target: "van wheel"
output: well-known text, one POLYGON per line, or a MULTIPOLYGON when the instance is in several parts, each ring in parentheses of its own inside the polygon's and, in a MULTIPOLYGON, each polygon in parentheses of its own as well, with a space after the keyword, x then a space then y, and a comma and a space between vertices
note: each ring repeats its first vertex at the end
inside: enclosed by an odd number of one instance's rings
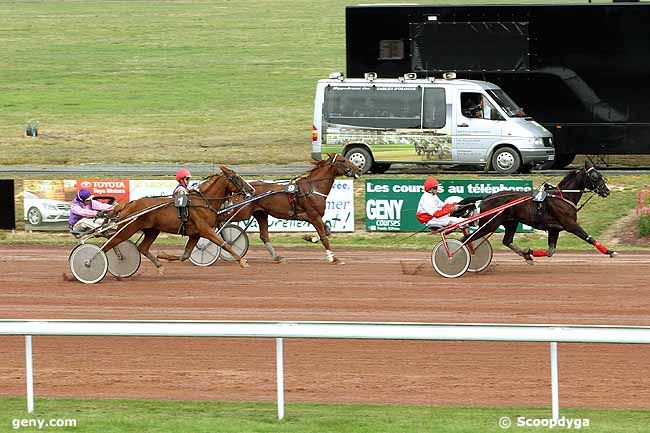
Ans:
POLYGON ((521 159, 515 149, 504 147, 497 150, 493 155, 491 161, 492 168, 498 173, 503 174, 509 174, 516 173, 519 169, 521 165, 521 159))
POLYGON ((374 163, 372 166, 370 171, 377 174, 381 174, 386 172, 391 166, 391 164, 389 163, 374 163))
POLYGON ((364 148, 360 147, 353 147, 345 154, 345 158, 357 166, 361 170, 362 174, 366 174, 371 168, 373 164, 373 160, 372 156, 369 151, 364 148))

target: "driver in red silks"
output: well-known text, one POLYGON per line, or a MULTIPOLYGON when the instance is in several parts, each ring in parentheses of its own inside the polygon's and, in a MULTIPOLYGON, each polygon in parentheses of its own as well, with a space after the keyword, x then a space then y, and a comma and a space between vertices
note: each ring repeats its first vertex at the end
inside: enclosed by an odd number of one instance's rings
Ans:
POLYGON ((450 213, 458 209, 458 205, 452 203, 446 204, 437 196, 437 190, 439 183, 437 179, 430 177, 424 181, 424 192, 419 201, 416 216, 419 222, 430 228, 437 228, 463 221, 463 218, 449 216, 450 213))

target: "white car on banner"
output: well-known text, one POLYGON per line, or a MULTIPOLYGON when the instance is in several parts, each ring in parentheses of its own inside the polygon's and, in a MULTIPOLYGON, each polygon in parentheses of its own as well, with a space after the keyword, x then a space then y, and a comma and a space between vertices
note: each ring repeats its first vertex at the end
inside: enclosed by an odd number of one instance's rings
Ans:
POLYGON ((37 195, 28 191, 24 191, 24 218, 27 223, 33 226, 38 226, 45 223, 55 222, 68 221, 70 210, 70 204, 62 201, 38 197, 37 195))

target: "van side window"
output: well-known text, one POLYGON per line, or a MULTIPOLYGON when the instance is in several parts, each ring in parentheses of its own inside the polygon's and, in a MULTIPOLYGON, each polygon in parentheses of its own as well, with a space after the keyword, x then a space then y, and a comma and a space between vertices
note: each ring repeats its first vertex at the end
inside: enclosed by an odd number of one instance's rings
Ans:
POLYGON ((442 88, 424 88, 424 95, 423 118, 423 128, 428 129, 437 129, 444 128, 446 123, 446 101, 445 90, 442 88))
POLYGON ((477 119, 500 120, 504 120, 504 119, 491 102, 485 98, 483 94, 472 92, 461 92, 461 111, 464 117, 477 119))
POLYGON ((332 124, 377 128, 421 128, 421 123, 420 111, 422 99, 422 88, 416 87, 338 86, 328 86, 325 90, 325 96, 323 112, 324 120, 332 124))

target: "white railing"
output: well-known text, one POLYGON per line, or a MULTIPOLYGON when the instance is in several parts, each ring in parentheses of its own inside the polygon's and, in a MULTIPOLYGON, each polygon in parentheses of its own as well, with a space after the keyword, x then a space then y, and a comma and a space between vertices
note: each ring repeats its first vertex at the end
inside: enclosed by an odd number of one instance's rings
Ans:
POLYGON ((284 391, 283 338, 381 339, 386 340, 450 340, 483 341, 550 342, 551 369, 552 419, 559 419, 559 386, 557 348, 557 342, 608 343, 650 344, 650 327, 558 325, 459 324, 393 323, 343 322, 261 322, 207 321, 123 321, 83 320, 0 320, 0 335, 24 335, 26 347, 27 408, 30 414, 34 408, 32 357, 32 336, 130 336, 181 337, 225 337, 276 338, 276 358, 278 419, 284 419, 284 391))

